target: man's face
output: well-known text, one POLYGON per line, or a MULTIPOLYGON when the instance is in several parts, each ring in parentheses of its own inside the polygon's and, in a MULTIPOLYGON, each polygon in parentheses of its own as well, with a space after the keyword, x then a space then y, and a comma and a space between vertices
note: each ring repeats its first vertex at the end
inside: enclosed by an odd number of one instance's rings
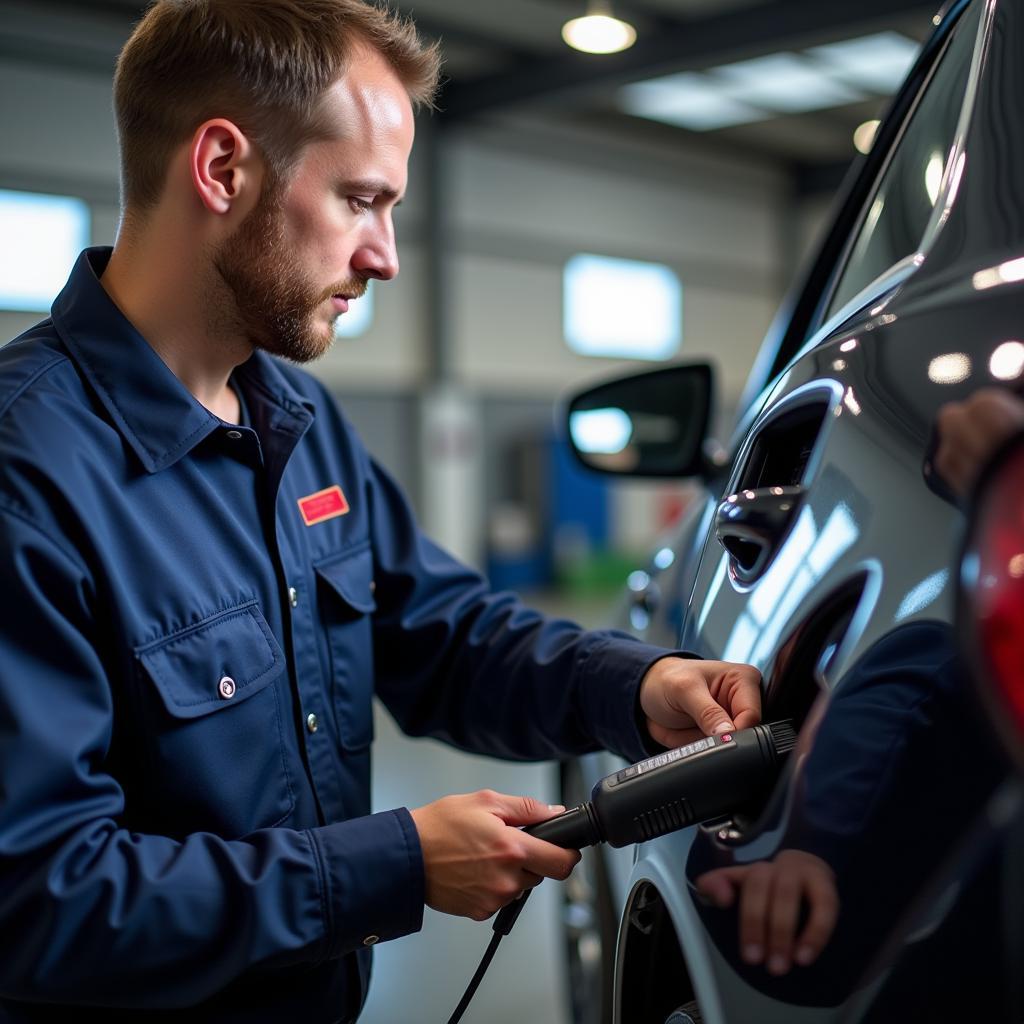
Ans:
POLYGON ((347 311, 349 300, 362 296, 370 279, 391 280, 399 270, 391 213, 405 191, 408 160, 413 140, 413 116, 410 101, 399 79, 380 56, 370 51, 357 51, 344 77, 330 88, 324 98, 325 110, 335 130, 331 139, 308 144, 285 183, 266 182, 258 205, 214 254, 214 266, 235 297, 239 320, 251 344, 298 363, 307 362, 325 353, 332 342, 335 320, 347 311))

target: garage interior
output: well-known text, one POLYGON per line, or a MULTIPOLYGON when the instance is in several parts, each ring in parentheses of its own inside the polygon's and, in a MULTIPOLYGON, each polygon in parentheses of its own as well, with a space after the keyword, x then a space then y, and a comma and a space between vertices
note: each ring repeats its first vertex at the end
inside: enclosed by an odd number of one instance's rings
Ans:
MULTIPOLYGON (((642 565, 686 502, 686 487, 672 483, 620 483, 593 494, 572 483, 556 502, 559 458, 552 411, 567 388, 639 365, 629 353, 582 354, 566 342, 566 266, 584 253, 666 267, 682 289, 674 360, 709 360, 716 367, 721 423, 728 423, 761 338, 814 241, 856 152, 854 134, 880 114, 932 24, 934 2, 888 0, 615 0, 613 13, 636 27, 636 43, 619 54, 576 53, 562 41, 562 24, 585 13, 584 0, 421 0, 394 5, 413 17, 422 34, 441 41, 446 79, 437 110, 419 115, 408 197, 395 216, 403 271, 396 282, 372 290, 372 319, 357 337, 339 337, 329 355, 310 368, 329 385, 371 449, 405 486, 428 532, 459 556, 543 606, 595 626, 606 623, 629 565, 642 565), (575 502, 599 501, 605 517, 600 528, 573 519, 575 502)), ((87 206, 89 244, 112 244, 118 225, 118 161, 111 103, 113 61, 145 5, 127 0, 0 0, 0 192, 71 196, 87 206)), ((427 912, 423 934, 378 948, 366 1024, 448 1018, 491 934, 487 927, 427 912)), ((466 1020, 569 1024, 557 885, 543 885, 491 969, 466 1020)), ((409 742, 382 713, 377 718, 375 807, 415 806, 447 793, 487 787, 554 798, 552 766, 516 766, 465 756, 428 741, 409 742)), ((41 318, 46 308, 1 308, 0 337, 10 339, 41 318)), ((619 302, 614 292, 606 295, 609 317, 619 302)))

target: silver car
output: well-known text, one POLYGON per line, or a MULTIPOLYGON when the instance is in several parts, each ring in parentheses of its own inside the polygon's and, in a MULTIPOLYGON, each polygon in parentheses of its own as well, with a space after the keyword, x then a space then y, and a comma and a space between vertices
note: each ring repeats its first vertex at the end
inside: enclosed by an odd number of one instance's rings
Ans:
MULTIPOLYGON (((712 385, 708 366, 671 367, 591 388, 568 403, 568 427, 577 455, 593 469, 618 474, 699 477, 707 487, 674 537, 661 545, 651 565, 633 576, 621 623, 645 638, 686 648, 708 658, 752 663, 763 672, 765 720, 791 719, 799 728, 798 746, 769 795, 722 818, 641 844, 631 864, 592 858, 581 901, 599 905, 596 917, 577 907, 576 971, 597 959, 579 944, 621 892, 613 963, 605 927, 606 970, 612 972, 603 998, 578 999, 577 1018, 637 1024, 952 1021, 1021 1021, 1022 930, 1024 894, 1004 887, 1005 835, 1019 813, 1004 794, 1006 767, 965 686, 953 624, 962 512, 930 468, 933 427, 938 408, 987 384, 1019 388, 1024 378, 1024 129, 1024 4, 1019 0, 954 0, 936 15, 934 32, 884 118, 871 152, 852 169, 821 249, 773 323, 747 387, 727 459, 707 454, 712 385), (812 964, 771 971, 742 947, 737 907, 711 903, 697 883, 711 872, 771 865, 792 849, 807 852, 829 867, 840 912, 823 950, 812 964), (630 427, 613 446, 594 445, 587 421, 610 413, 630 427)), ((567 799, 574 797, 599 765, 567 768, 567 799)))

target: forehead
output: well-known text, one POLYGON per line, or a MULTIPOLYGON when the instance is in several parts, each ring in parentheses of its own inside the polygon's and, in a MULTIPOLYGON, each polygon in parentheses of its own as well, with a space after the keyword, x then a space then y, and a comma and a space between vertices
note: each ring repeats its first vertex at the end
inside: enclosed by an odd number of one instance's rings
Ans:
POLYGON ((411 102, 401 81, 382 57, 370 50, 360 47, 354 53, 345 75, 327 89, 321 101, 320 114, 330 133, 328 138, 311 144, 304 159, 353 178, 380 178, 398 192, 404 191, 407 165, 414 137, 414 122, 411 102))

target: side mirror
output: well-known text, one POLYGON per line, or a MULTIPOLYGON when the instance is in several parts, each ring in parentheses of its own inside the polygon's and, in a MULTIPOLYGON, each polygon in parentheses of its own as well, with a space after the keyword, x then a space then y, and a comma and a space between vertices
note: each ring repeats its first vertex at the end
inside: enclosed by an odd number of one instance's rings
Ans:
POLYGON ((567 438, 577 459, 588 468, 604 473, 656 477, 683 477, 703 475, 709 468, 703 449, 713 406, 713 370, 709 364, 696 363, 662 368, 607 382, 579 393, 569 399, 566 411, 567 438))
POLYGON ((1024 771, 1024 435, 1019 435, 1000 450, 983 473, 975 492, 961 566, 957 619, 962 645, 970 673, 994 730, 1009 757, 1024 771))

